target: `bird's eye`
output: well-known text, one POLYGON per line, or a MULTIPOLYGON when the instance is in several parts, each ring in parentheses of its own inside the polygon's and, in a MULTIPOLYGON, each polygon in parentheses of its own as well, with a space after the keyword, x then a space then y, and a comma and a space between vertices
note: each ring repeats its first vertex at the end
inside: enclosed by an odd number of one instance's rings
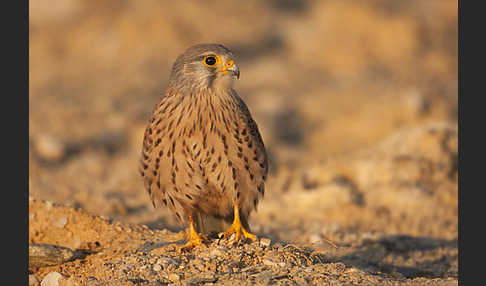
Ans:
POLYGON ((215 66, 218 62, 219 58, 216 56, 208 56, 206 57, 205 57, 203 61, 207 66, 211 67, 215 66))

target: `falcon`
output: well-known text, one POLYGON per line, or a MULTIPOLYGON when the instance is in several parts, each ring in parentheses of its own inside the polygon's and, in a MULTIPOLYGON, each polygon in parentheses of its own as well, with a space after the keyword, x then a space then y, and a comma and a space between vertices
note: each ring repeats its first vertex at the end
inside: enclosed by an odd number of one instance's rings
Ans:
POLYGON ((257 126, 246 105, 234 89, 234 80, 239 79, 240 73, 235 56, 229 49, 219 44, 198 44, 189 48, 177 58, 173 66, 166 91, 154 108, 144 134, 140 172, 154 207, 167 207, 177 218, 179 222, 188 225, 187 242, 180 250, 200 245, 211 235, 216 233, 225 238, 233 236, 237 242, 243 237, 256 241, 256 235, 250 232, 248 221, 250 213, 257 208, 259 201, 264 195, 264 184, 268 171, 268 161, 263 141, 257 126))

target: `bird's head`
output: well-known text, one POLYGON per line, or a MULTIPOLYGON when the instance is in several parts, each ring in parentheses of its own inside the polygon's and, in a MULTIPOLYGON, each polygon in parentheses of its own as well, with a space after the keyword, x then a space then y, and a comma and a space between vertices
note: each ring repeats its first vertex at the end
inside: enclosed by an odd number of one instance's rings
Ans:
POLYGON ((227 48, 219 44, 199 44, 191 47, 178 57, 173 66, 170 78, 169 85, 173 87, 197 89, 222 88, 231 88, 235 78, 238 79, 240 74, 238 65, 236 64, 236 60, 232 52, 227 48))

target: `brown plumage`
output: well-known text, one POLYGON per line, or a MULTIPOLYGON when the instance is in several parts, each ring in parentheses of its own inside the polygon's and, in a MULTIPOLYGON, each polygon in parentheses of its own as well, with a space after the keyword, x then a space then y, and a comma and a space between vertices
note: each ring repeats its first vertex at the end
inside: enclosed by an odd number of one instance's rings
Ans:
POLYGON ((164 95, 154 109, 144 136, 140 171, 154 206, 168 207, 181 222, 188 223, 190 228, 189 247, 199 244, 201 238, 197 234, 209 235, 214 232, 219 233, 227 230, 226 234, 236 233, 236 238, 239 238, 238 224, 242 225, 241 234, 254 240, 255 236, 249 233, 248 217, 264 194, 264 182, 267 175, 267 158, 263 141, 247 107, 233 88, 234 77, 239 78, 239 70, 234 56, 230 50, 219 44, 200 44, 191 47, 178 57, 173 66, 168 87, 164 95))

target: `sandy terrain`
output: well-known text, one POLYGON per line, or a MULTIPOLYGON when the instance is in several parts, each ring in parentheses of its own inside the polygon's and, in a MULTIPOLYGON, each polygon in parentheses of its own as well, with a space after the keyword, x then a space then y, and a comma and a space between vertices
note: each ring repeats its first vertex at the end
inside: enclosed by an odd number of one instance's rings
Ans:
POLYGON ((208 5, 169 1, 124 2, 63 0, 48 6, 37 0, 30 3, 30 107, 29 242, 33 244, 52 244, 67 248, 66 260, 50 266, 30 267, 30 285, 99 285, 458 285, 457 58, 457 1, 251 1, 245 6, 236 5, 236 1, 208 1, 208 5), (231 48, 240 62, 241 77, 235 87, 249 107, 259 127, 270 157, 271 167, 264 198, 250 220, 251 229, 261 238, 258 242, 236 245, 215 239, 189 253, 177 254, 174 244, 179 244, 177 233, 183 229, 166 209, 153 209, 137 170, 144 128, 151 110, 167 84, 170 67, 178 53, 197 42, 220 42, 231 48))

